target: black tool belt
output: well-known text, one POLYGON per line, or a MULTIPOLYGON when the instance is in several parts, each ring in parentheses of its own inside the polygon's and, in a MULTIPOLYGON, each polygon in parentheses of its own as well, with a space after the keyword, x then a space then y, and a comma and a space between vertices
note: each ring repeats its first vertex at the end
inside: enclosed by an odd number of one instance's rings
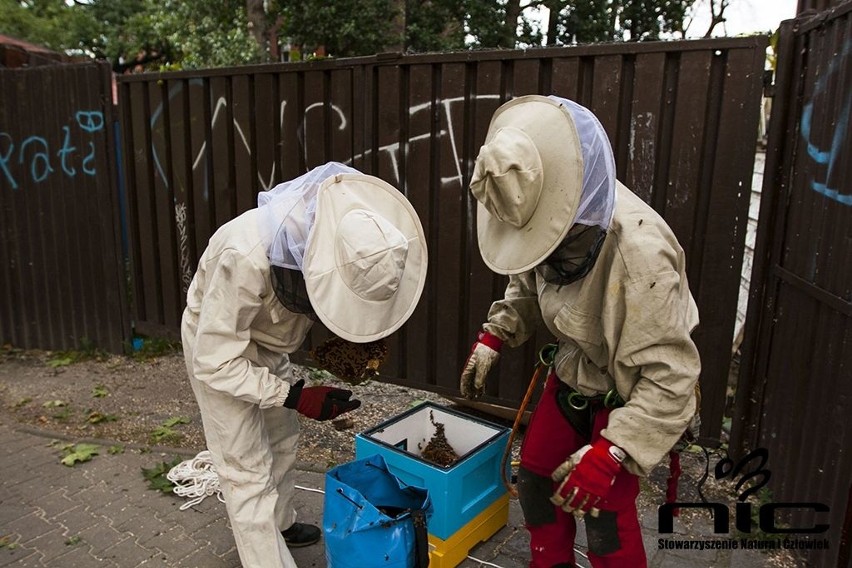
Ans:
POLYGON ((554 375, 552 380, 559 380, 556 392, 556 399, 557 405, 563 415, 577 432, 586 440, 590 439, 595 416, 598 410, 605 408, 611 409, 620 407, 624 405, 624 401, 614 388, 607 393, 591 396, 584 396, 560 380, 554 375))

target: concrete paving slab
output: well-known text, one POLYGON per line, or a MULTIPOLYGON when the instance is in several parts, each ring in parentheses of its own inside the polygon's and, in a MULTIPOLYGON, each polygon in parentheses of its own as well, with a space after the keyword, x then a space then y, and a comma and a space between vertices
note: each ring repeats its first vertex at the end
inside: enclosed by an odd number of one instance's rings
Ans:
MULTIPOLYGON (((183 498, 150 490, 140 470, 150 468, 175 456, 134 451, 112 454, 105 451, 91 461, 71 467, 60 464, 61 450, 48 439, 0 420, 0 568, 33 566, 38 568, 143 567, 239 568, 240 563, 223 504, 211 496, 193 508, 182 511, 183 498)), ((650 568, 779 568, 765 552, 747 550, 704 551, 667 549, 656 532, 656 510, 642 510, 640 515, 650 568)), ((494 566, 502 568, 525 568, 529 562, 529 540, 517 500, 511 500, 508 524, 487 541, 474 546, 460 568, 494 566)), ((301 521, 322 524, 325 472, 303 463, 298 472, 295 502, 301 521)), ((320 544, 291 551, 300 568, 326 568, 324 547, 320 544)), ((577 544, 579 567, 587 568, 585 531, 579 526, 577 544)), ((670 539, 684 539, 686 535, 662 535, 670 539)), ((708 535, 690 535, 701 539, 708 535)))

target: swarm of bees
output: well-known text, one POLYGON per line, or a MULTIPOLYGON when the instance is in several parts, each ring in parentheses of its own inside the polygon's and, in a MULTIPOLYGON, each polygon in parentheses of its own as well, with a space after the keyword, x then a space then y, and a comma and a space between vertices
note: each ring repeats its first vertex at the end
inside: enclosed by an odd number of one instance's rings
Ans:
POLYGON ((377 376, 380 367, 388 355, 388 348, 384 339, 366 343, 356 343, 347 341, 338 337, 332 337, 310 351, 310 355, 318 365, 348 384, 357 385, 377 376))
POLYGON ((435 421, 434 416, 430 411, 430 420, 436 428, 436 432, 421 452, 421 458, 440 466, 447 467, 455 463, 460 458, 450 444, 446 436, 445 425, 435 421))

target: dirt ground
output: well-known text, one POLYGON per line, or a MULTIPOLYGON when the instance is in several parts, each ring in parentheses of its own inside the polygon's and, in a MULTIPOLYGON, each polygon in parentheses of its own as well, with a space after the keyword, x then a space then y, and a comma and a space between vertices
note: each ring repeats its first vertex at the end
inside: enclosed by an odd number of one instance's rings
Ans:
MULTIPOLYGON (((72 361, 68 354, 13 349, 0 347, 0 413, 25 428, 35 428, 72 441, 90 440, 142 451, 174 452, 190 456, 205 448, 200 414, 187 379, 182 355, 178 352, 143 358, 110 355, 72 361)), ((296 370, 310 384, 328 383, 351 389, 363 406, 347 415, 351 420, 342 427, 331 422, 317 422, 304 419, 298 457, 299 461, 322 471, 354 459, 354 436, 397 415, 424 401, 430 401, 466 412, 509 427, 512 422, 455 405, 452 401, 433 393, 372 381, 356 386, 345 385, 326 372, 298 366, 296 370)), ((702 495, 710 501, 732 503, 736 495, 732 483, 714 478, 712 466, 722 457, 719 453, 705 454, 703 450, 693 447, 683 453, 679 501, 698 502, 702 495)), ((640 509, 654 510, 664 500, 669 469, 667 461, 655 468, 650 477, 641 481, 642 490, 638 503, 640 509)), ((769 554, 769 566, 785 567, 798 565, 786 551, 769 554)), ((681 520, 703 526, 708 525, 700 510, 682 510, 681 520)), ((513 460, 517 457, 522 436, 520 431, 513 447, 513 460)))
MULTIPOLYGON (((175 448, 187 452, 204 450, 205 445, 200 414, 187 378, 182 355, 178 352, 152 357, 136 357, 104 355, 71 362, 68 354, 39 351, 23 351, 4 347, 0 352, 0 410, 20 424, 54 433, 66 439, 92 439, 117 443, 132 448, 175 448)), ((354 436, 426 400, 449 406, 451 402, 433 393, 417 391, 373 380, 358 386, 346 385, 324 371, 297 366, 296 371, 310 384, 333 384, 353 391, 353 397, 362 401, 361 408, 347 414, 345 424, 303 420, 298 459, 304 463, 326 469, 354 458, 354 436)))

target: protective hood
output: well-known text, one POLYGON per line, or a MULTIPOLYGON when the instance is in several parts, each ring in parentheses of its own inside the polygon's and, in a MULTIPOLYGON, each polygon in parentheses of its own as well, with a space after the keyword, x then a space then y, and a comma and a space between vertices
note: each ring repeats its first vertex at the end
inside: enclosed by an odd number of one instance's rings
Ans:
POLYGON ((334 334, 349 341, 364 343, 385 337, 403 325, 415 308, 424 287, 427 264, 426 241, 420 221, 413 207, 397 189, 380 179, 339 163, 330 162, 260 195, 258 200, 264 232, 269 237, 267 255, 271 266, 276 295, 289 310, 317 318, 334 334))
POLYGON ((486 266, 501 274, 521 273, 538 265, 562 243, 572 226, 576 223, 607 229, 612 218, 615 200, 615 163, 607 136, 596 117, 582 106, 564 98, 528 95, 507 102, 495 112, 475 164, 470 187, 472 193, 479 202, 477 210, 477 232, 480 251, 486 266))

